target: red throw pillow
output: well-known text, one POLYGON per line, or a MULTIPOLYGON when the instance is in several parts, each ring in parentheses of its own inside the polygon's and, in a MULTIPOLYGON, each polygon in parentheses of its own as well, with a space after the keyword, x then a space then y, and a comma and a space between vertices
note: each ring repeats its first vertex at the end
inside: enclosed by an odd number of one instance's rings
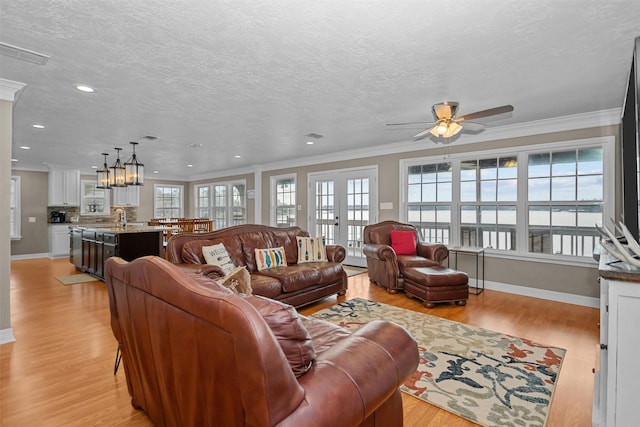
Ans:
POLYGON ((410 231, 392 230, 390 233, 391 241, 391 245, 397 255, 417 255, 416 248, 416 234, 414 231, 410 231))

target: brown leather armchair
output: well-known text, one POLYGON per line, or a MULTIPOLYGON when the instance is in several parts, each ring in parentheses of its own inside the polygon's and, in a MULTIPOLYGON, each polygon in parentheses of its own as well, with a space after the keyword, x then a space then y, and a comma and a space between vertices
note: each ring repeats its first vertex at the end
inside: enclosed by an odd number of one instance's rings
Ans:
POLYGON ((366 257, 369 278, 374 283, 384 288, 390 293, 395 293, 404 288, 404 276, 402 271, 406 268, 439 266, 448 256, 448 248, 442 244, 432 244, 420 242, 421 237, 415 226, 390 220, 368 225, 364 229, 363 235, 364 242, 363 251, 366 257), (391 245, 391 230, 408 231, 416 232, 416 255, 397 255, 391 245))
POLYGON ((156 426, 239 426, 372 427, 403 426, 402 398, 398 387, 415 372, 419 359, 417 344, 404 328, 387 321, 370 322, 354 333, 326 321, 299 315, 291 305, 259 296, 236 294, 200 274, 188 272, 158 257, 143 257, 129 263, 114 256, 106 261, 105 275, 110 307, 112 329, 120 349, 132 406, 144 410, 156 426))

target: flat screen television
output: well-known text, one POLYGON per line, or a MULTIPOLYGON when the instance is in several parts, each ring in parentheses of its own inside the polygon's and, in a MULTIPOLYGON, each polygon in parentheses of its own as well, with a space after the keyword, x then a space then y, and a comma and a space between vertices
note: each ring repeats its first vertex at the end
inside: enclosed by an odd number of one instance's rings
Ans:
POLYGON ((640 68, 640 37, 636 37, 635 41, 631 67, 626 94, 622 110, 621 128, 623 179, 623 205, 622 220, 637 240, 639 240, 640 218, 639 212, 640 208, 640 157, 640 68))

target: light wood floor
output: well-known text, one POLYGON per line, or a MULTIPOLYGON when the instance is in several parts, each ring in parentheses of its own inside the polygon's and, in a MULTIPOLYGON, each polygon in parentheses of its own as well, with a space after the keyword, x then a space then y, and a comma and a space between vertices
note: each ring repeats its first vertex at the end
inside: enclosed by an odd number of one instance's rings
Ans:
MULTIPOLYGON (((114 376, 112 372, 116 346, 109 324, 108 300, 104 284, 98 281, 64 286, 54 278, 76 272, 67 260, 36 259, 11 262, 11 293, 12 325, 17 342, 0 345, 0 426, 86 426, 105 425, 150 426, 151 422, 143 413, 131 408, 123 368, 114 376)), ((598 310, 486 290, 481 296, 471 296, 467 306, 441 305, 433 309, 424 309, 418 302, 403 295, 390 295, 368 282, 367 275, 351 276, 347 295, 339 300, 361 297, 529 339, 568 350, 559 378, 548 421, 548 427, 590 426, 593 389, 593 375, 598 337, 598 310)), ((403 393, 405 426, 470 426, 475 425, 403 393)), ((305 315, 336 303, 336 298, 332 297, 300 310, 305 315)))

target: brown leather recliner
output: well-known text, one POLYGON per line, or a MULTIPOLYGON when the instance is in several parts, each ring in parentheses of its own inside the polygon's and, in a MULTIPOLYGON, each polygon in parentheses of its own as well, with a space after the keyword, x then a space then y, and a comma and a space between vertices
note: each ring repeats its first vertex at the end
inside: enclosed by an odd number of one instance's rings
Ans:
POLYGON ((391 294, 403 289, 404 281, 403 270, 407 268, 439 266, 448 256, 448 248, 442 244, 433 244, 420 242, 421 237, 415 226, 390 220, 368 225, 364 228, 363 235, 364 244, 363 249, 366 259, 369 277, 371 281, 384 288, 391 294), (416 233, 416 255, 397 255, 391 246, 391 237, 390 233, 392 230, 409 231, 416 233))
POLYGON ((416 343, 406 330, 390 322, 382 321, 370 322, 354 333, 322 320, 300 316, 291 305, 259 296, 236 294, 200 274, 186 271, 158 257, 143 257, 129 263, 113 256, 106 262, 105 275, 109 298, 112 329, 120 347, 128 388, 134 407, 145 411, 154 424, 160 426, 235 426, 279 427, 401 426, 403 422, 402 398, 398 388, 417 368, 419 357, 416 343))

